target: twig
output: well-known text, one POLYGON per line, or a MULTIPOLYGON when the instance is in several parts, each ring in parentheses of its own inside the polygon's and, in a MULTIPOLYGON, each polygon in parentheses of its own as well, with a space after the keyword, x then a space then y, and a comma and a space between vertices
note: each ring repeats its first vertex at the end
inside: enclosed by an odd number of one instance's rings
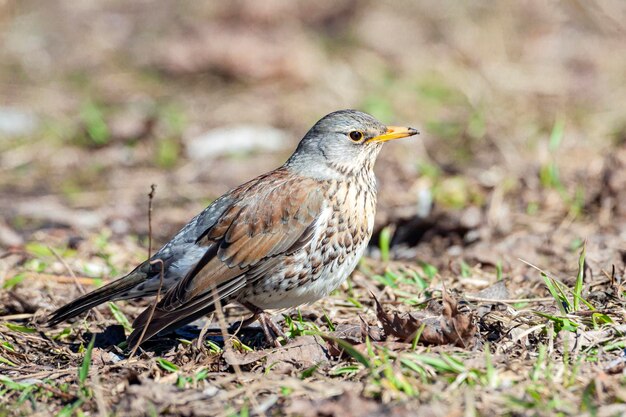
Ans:
MULTIPOLYGON (((62 264, 66 269, 72 278, 76 286, 83 295, 87 292, 82 285, 80 281, 71 268, 67 263, 51 246, 46 246, 49 250, 62 264)), ((97 309, 93 309, 92 311, 98 321, 102 322, 106 321, 104 317, 97 309)))
POLYGON ((202 343, 210 325, 214 317, 214 314, 211 314, 210 318, 206 321, 201 330, 197 340, 196 347, 197 349, 201 349, 202 343))
POLYGON ((531 267, 535 269, 548 277, 559 280, 558 279, 558 278, 552 274, 525 260, 520 258, 518 258, 518 260, 531 267))
POLYGON ((36 385, 40 388, 41 388, 50 392, 65 401, 73 401, 77 397, 73 394, 72 394, 64 392, 57 388, 48 384, 42 383, 37 383, 36 385))
POLYGON ((233 335, 238 335, 239 332, 244 326, 245 323, 247 328, 248 324, 252 324, 256 319, 254 315, 247 319, 244 319, 243 316, 239 323, 238 327, 233 331, 233 335))
POLYGON ((511 343, 515 344, 516 343, 525 337, 536 331, 541 329, 545 327, 547 325, 543 323, 542 324, 536 325, 525 330, 521 333, 514 337, 511 341, 511 343))
POLYGON ((75 284, 77 280, 80 284, 87 285, 95 285, 95 281, 97 281, 97 278, 81 277, 75 277, 64 275, 57 275, 45 273, 33 273, 32 277, 43 280, 47 280, 54 281, 61 284, 66 284, 70 283, 75 284))
POLYGON ((148 206, 148 225, 149 229, 148 240, 148 259, 150 259, 152 255, 152 203, 155 195, 156 189, 156 184, 151 184, 151 190, 148 195, 149 199, 148 206))
MULTIPOLYGON (((150 313, 137 342, 133 348, 127 360, 130 361, 134 356, 142 343, 148 328, 151 322, 158 303, 160 299, 164 278, 164 264, 162 259, 157 259, 149 261, 150 265, 158 264, 160 265, 159 278, 159 284, 154 302, 152 303, 150 313)), ((148 248, 148 259, 150 260, 152 253, 152 219, 151 215, 152 211, 152 202, 154 198, 156 189, 156 185, 152 183, 150 192, 148 195, 149 199, 148 212, 149 233, 148 238, 149 243, 148 248)))
MULTIPOLYGON (((213 284, 211 290, 215 308, 215 312, 218 318, 219 325, 225 344, 226 349, 226 341, 229 335, 227 329, 227 324, 222 309, 222 305, 216 288, 213 284)), ((234 363, 232 365, 236 375, 243 385, 246 393, 254 409, 260 416, 265 417, 265 414, 258 403, 248 384, 243 384, 243 374, 238 364, 234 363)))
POLYGON ((22 249, 15 248, 11 248, 6 251, 1 253, 0 254, 0 259, 1 259, 14 255, 30 256, 30 253, 22 249))
POLYGON ((156 264, 160 264, 160 278, 159 285, 156 296, 153 303, 152 302, 150 313, 139 338, 136 344, 128 357, 128 362, 132 359, 139 347, 144 340, 145 334, 152 319, 157 305, 159 301, 161 293, 163 283, 164 269, 164 262, 160 259, 156 259, 150 262, 151 265, 156 264))
POLYGON ((73 279, 76 286, 78 288, 82 295, 83 295, 87 292, 86 291, 79 280, 78 279, 73 271, 67 263, 51 246, 47 246, 48 250, 59 260, 69 273, 72 278, 73 279))
POLYGON ((19 320, 26 319, 30 318, 34 316, 34 314, 28 313, 23 313, 19 314, 14 314, 10 315, 0 316, 0 321, 6 321, 19 320))
POLYGON ((70 367, 63 369, 57 369, 41 371, 33 372, 29 374, 27 369, 20 369, 21 374, 14 379, 17 381, 21 381, 27 379, 47 379, 52 380, 68 375, 75 373, 80 368, 76 367, 70 367))
POLYGON ((510 304, 519 303, 535 303, 533 302, 540 303, 545 302, 554 301, 554 298, 550 297, 538 298, 531 298, 509 299, 504 299, 486 298, 468 295, 465 295, 462 297, 467 299, 467 300, 479 302, 496 303, 510 304))

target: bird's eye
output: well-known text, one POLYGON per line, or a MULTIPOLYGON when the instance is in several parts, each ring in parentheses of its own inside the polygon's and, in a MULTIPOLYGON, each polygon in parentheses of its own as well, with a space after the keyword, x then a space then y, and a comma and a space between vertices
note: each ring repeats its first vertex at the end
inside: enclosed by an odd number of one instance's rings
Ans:
POLYGON ((356 142, 360 141, 363 137, 363 133, 359 131, 351 131, 349 134, 349 136, 351 140, 356 142))

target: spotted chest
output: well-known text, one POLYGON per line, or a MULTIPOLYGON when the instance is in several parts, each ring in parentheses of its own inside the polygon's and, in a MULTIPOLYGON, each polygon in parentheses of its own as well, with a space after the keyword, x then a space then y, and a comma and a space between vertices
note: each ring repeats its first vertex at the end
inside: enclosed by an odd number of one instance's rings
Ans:
POLYGON ((365 251, 373 230, 376 200, 375 186, 359 178, 356 183, 331 181, 326 184, 326 204, 316 221, 314 235, 309 244, 296 252, 284 257, 280 265, 257 280, 248 284, 237 299, 246 301, 264 309, 273 309, 293 307, 298 305, 311 303, 326 296, 340 285, 352 272, 365 251))

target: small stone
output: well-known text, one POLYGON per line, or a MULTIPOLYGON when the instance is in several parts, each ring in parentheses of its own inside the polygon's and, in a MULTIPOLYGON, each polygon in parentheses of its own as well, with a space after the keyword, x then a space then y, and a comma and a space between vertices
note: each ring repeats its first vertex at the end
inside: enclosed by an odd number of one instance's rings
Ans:
POLYGON ((216 386, 212 385, 208 385, 201 393, 209 397, 212 397, 218 394, 219 393, 219 389, 216 386))
POLYGON ((224 127, 211 130, 201 135, 187 140, 186 145, 186 151, 189 158, 199 160, 206 158, 216 157, 236 153, 256 151, 275 151, 286 149, 288 145, 287 134, 281 130, 267 126, 249 125, 239 125, 235 126, 224 127))
POLYGON ((462 226, 468 229, 474 229, 481 225, 482 219, 482 214, 481 209, 475 206, 470 206, 463 210, 460 218, 460 222, 462 226))
POLYGON ((34 132, 37 127, 37 120, 35 116, 28 112, 19 109, 8 107, 0 107, 0 136, 13 137, 27 135, 34 132))
POLYGON ((433 204, 433 198, 432 189, 428 184, 423 184, 426 186, 419 186, 417 193, 417 216, 421 218, 427 218, 430 214, 432 210, 433 204))

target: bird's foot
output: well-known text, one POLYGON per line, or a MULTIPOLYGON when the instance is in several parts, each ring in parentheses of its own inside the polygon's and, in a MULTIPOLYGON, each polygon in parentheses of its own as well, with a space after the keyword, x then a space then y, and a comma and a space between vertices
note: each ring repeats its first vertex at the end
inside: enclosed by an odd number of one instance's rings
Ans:
POLYGON ((277 348, 282 346, 279 340, 280 337, 284 340, 287 340, 286 336, 280 327, 274 323, 270 316, 266 313, 263 312, 258 314, 258 319, 262 329, 268 342, 273 343, 277 348))
POLYGON ((277 347, 281 347, 282 345, 278 339, 281 338, 286 341, 287 339, 286 335, 280 327, 274 323, 270 316, 261 309, 249 303, 241 303, 253 313, 253 316, 244 321, 241 327, 245 327, 258 319, 267 341, 277 347))

